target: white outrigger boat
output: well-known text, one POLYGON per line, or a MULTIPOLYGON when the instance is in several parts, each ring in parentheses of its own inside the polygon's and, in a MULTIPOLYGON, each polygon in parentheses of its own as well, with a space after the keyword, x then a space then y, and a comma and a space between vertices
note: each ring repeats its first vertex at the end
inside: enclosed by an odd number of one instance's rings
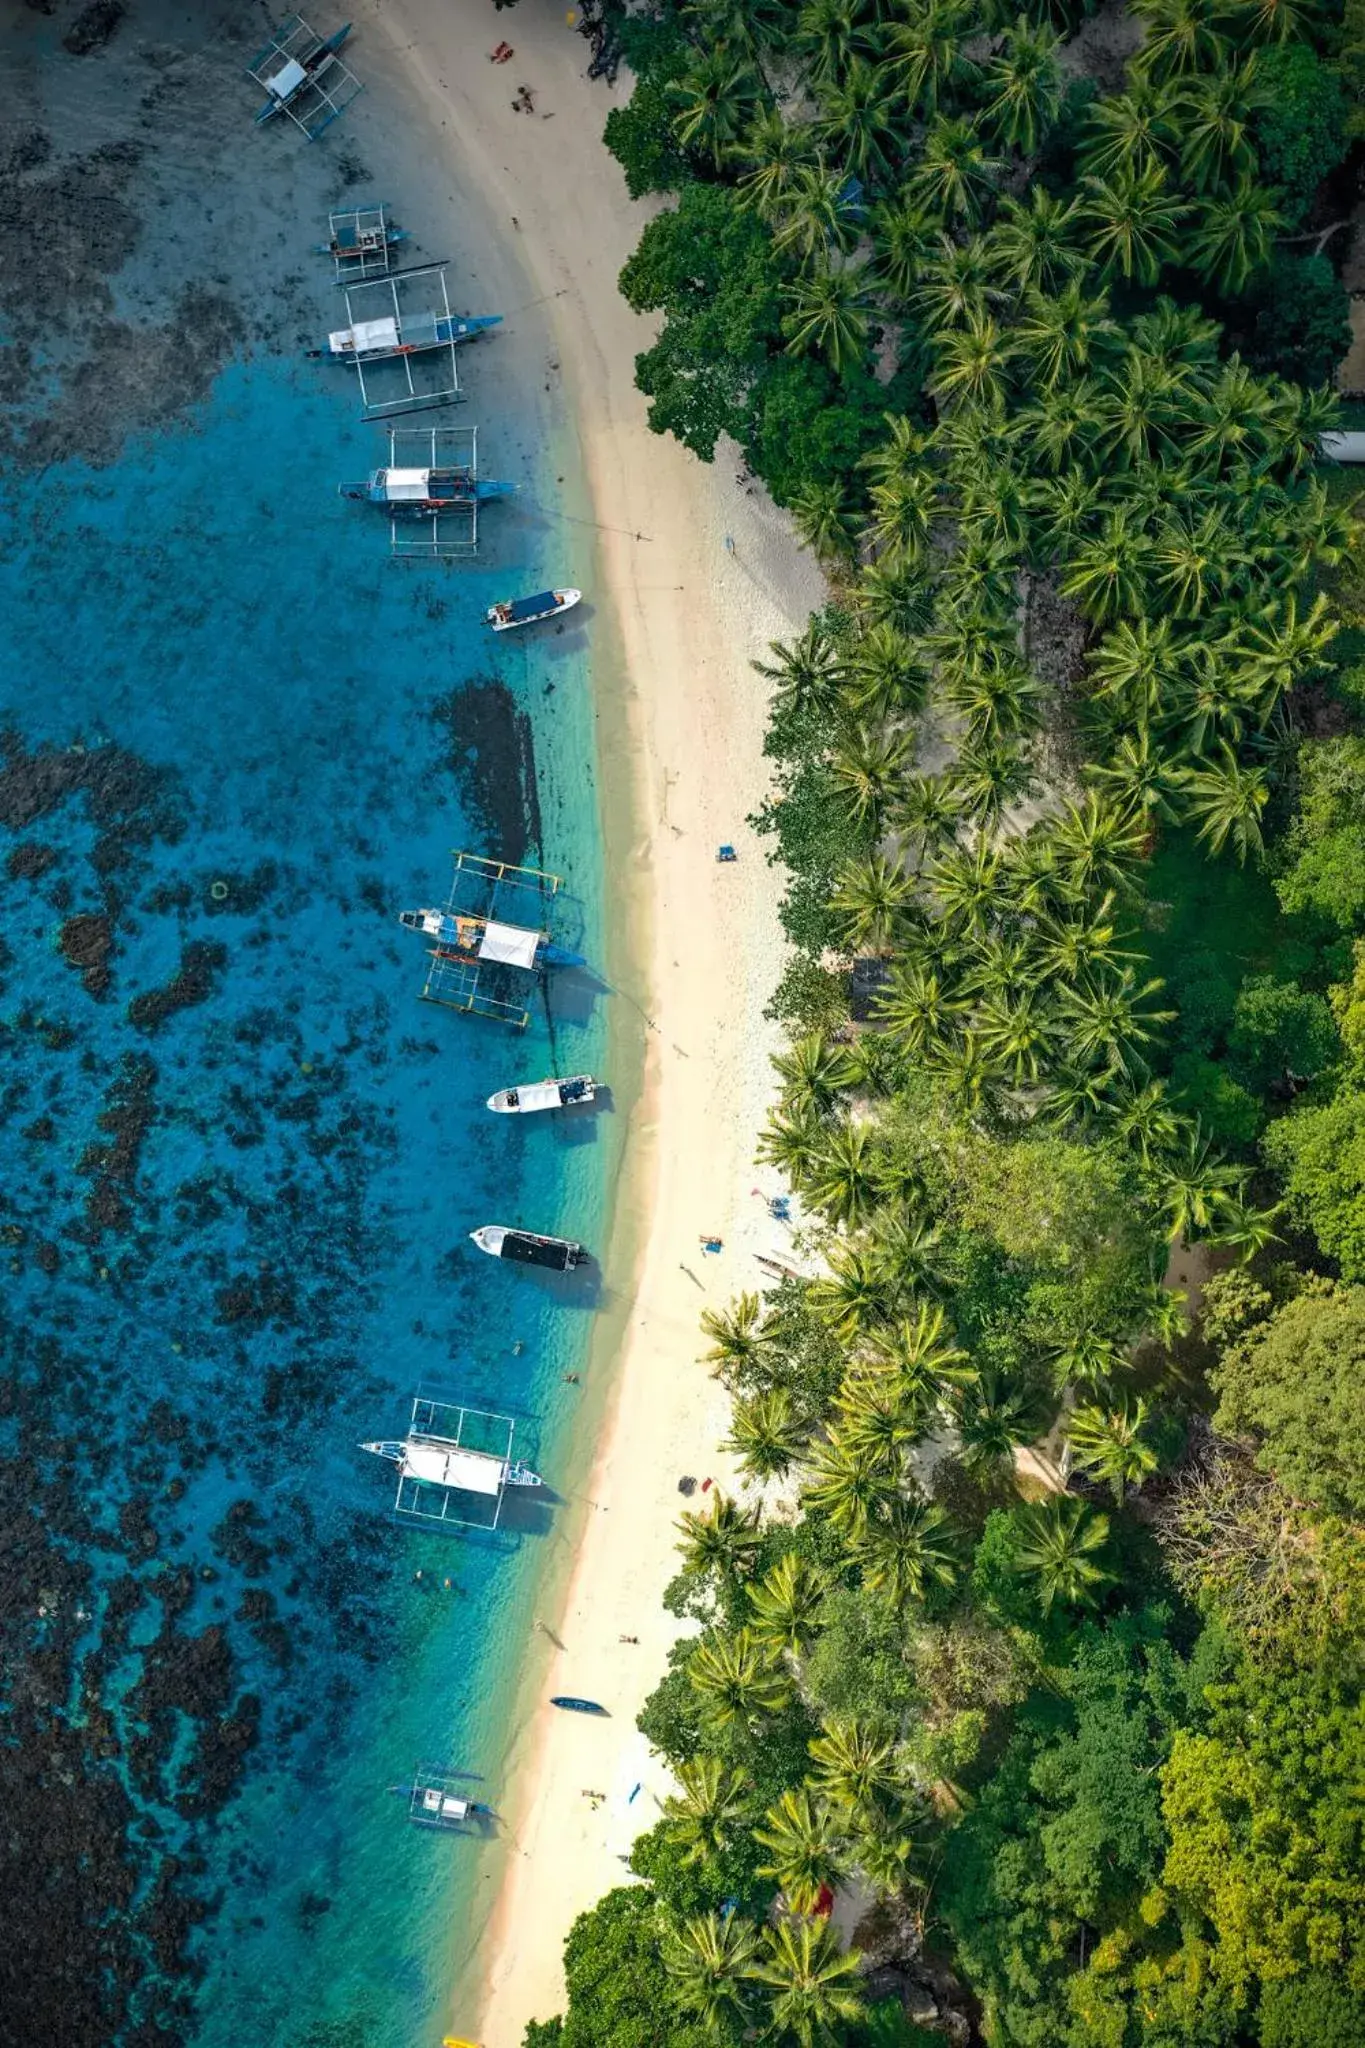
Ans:
POLYGON ((486 622, 496 632, 503 632, 542 621, 568 611, 581 602, 582 592, 574 587, 548 590, 523 598, 497 602, 486 611, 486 622))
POLYGON ((590 1074, 558 1079, 552 1079, 497 1091, 487 1099, 487 1108, 495 1113, 524 1114, 590 1103, 595 1099, 596 1083, 590 1074))

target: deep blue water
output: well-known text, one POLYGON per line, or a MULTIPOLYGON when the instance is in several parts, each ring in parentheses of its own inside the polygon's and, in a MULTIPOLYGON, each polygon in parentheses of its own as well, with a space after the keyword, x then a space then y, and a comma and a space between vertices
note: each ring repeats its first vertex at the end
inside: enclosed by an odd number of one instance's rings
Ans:
POLYGON ((576 1475, 562 1468, 595 1301, 594 1285, 508 1271, 467 1244, 472 1226, 500 1219, 603 1241, 613 1118, 494 1120, 482 1099, 507 1080, 603 1066, 607 997, 590 979, 564 985, 523 1036, 420 1003, 423 956, 396 911, 445 898, 452 847, 484 848, 521 814, 503 684, 533 733, 539 835, 525 857, 563 875, 566 935, 603 960, 601 861, 593 765, 589 618, 495 644, 478 622, 490 598, 565 575, 548 538, 553 459, 478 400, 479 360, 466 363, 485 469, 518 478, 522 500, 486 513, 490 565, 431 570, 389 564, 380 515, 338 501, 334 484, 378 459, 379 433, 358 423, 352 384, 258 348, 216 375, 206 399, 95 470, 73 461, 6 475, 0 523, 0 719, 14 737, 0 784, 0 866, 24 848, 0 895, 0 1179, 8 1257, 0 1453, 18 1452, 73 1570, 31 1625, 33 1648, 59 1640, 73 1726, 106 1731, 101 1768, 131 1791, 136 1897, 144 1905, 170 1854, 190 1862, 181 1889, 210 1907, 184 1951, 205 1968, 194 1998, 203 2042, 393 2044, 438 2038, 452 1963, 465 1960, 487 1866, 477 1843, 409 1829, 391 1789, 421 1761, 465 1770, 493 1805, 511 1692, 563 1506, 523 1500, 495 1542, 412 1533, 392 1521, 393 1470, 357 1452, 360 1439, 401 1433, 419 1383, 517 1417, 519 1449, 568 1497, 576 1475), (111 919, 108 989, 93 996, 61 951, 85 913, 111 919), (237 1777, 208 1789, 201 1729, 259 1730, 237 1777), (156 1021, 134 999, 170 986, 188 961, 195 1000, 156 1021))

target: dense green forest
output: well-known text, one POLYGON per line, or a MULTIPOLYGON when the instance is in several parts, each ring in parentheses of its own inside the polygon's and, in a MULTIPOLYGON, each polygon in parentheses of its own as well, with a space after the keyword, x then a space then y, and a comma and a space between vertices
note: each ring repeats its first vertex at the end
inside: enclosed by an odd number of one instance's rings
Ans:
POLYGON ((772 1006, 790 1036, 761 1153, 800 1197, 804 1272, 706 1317, 700 1364, 728 1387, 744 1488, 683 1517, 670 1609, 692 1621, 641 1720, 679 1789, 633 1859, 642 1884, 612 1892, 569 1938, 567 2014, 531 2026, 528 2048, 702 2048, 754 2039, 863 2048, 975 2039, 1002 2048, 1357 2048, 1365 2041, 1365 725, 1365 567, 1349 475, 1321 459, 1349 306, 1337 274, 1365 137, 1365 3, 1294 0, 1030 0, 687 0, 620 23, 636 86, 605 131, 634 195, 668 193, 620 278, 630 305, 663 318, 637 369, 653 425, 709 461, 726 435, 827 566, 832 602, 765 665, 775 792, 756 823, 784 872, 790 962, 772 1006), (820 1909, 838 1887, 866 1900, 853 1950, 843 1949, 820 1909), (1193 1263, 1196 1299, 1167 1284, 1173 1247, 1193 1263))

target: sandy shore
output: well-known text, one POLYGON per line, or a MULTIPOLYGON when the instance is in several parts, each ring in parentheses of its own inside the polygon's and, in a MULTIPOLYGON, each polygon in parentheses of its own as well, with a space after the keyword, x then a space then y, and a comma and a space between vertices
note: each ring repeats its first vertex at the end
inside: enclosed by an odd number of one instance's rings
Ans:
POLYGON ((633 1724, 677 1629, 659 1599, 673 1571, 679 1476, 723 1476, 724 1400, 697 1361, 699 1309, 761 1278, 752 1253, 781 1250, 782 1233, 755 1194, 754 1143, 771 1087, 767 1060, 775 1035, 761 1014, 781 967, 775 877, 745 821, 765 790, 763 687, 747 665, 774 638, 798 629, 821 596, 818 575, 762 493, 744 494, 724 459, 709 469, 649 431, 633 379, 633 359, 651 333, 620 301, 615 280, 646 219, 599 140, 607 112, 629 92, 586 81, 589 48, 556 5, 530 0, 499 14, 483 0, 385 0, 361 29, 390 39, 450 142, 449 169, 466 193, 478 190, 550 306, 597 524, 599 768, 607 835, 618 1000, 637 1000, 650 1020, 643 1099, 632 1110, 616 1251, 638 1245, 633 1275, 604 1260, 609 1284, 629 1291, 624 1350, 591 1484, 583 1539, 571 1573, 544 1692, 592 1696, 610 1716, 592 1720, 541 1707, 513 1754, 514 1780, 503 1800, 513 1846, 486 1939, 483 2009, 474 2026, 465 2000, 451 2024, 490 2048, 519 2048, 527 2019, 548 2016, 563 2004, 562 1942, 575 1916, 625 1875, 621 1859, 635 1833, 653 1823, 663 1782, 633 1724), (523 81, 535 92, 536 116, 513 112, 510 100, 523 81), (703 1256, 698 1236, 713 1230, 725 1239, 720 1257, 703 1256), (715 846, 728 839, 740 850, 735 866, 716 864, 715 846), (502 67, 487 53, 505 36, 517 54, 502 67))

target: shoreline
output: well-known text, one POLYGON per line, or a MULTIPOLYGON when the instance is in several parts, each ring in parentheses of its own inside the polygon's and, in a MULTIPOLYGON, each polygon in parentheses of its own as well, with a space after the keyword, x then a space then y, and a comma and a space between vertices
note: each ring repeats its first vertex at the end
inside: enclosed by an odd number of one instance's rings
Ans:
POLYGON ((760 1278, 751 1251, 781 1248, 781 1232, 752 1195, 754 1142, 771 1092, 767 1056, 778 1034, 761 1016, 780 971, 779 878, 745 821, 766 788, 764 692, 747 665, 772 639, 798 629, 823 595, 819 574, 766 498, 737 490, 721 456, 711 469, 648 430, 632 369, 650 331, 620 300, 615 278, 649 217, 599 140, 607 112, 629 94, 585 79, 590 49, 557 8, 526 0, 510 15, 431 0, 391 0, 375 22, 452 143, 447 167, 517 238, 517 256, 545 297, 590 497, 605 598, 594 630, 597 752, 614 996, 613 1048, 628 1038, 622 1006, 645 1021, 643 1076, 617 1166, 606 1272, 614 1300, 590 1340, 590 1382, 607 1369, 612 1381, 573 1434, 577 1446, 600 1411, 600 1435, 567 1555, 546 1570, 549 1639, 527 1655, 507 1752, 506 1838, 491 1870, 496 1898, 448 2019, 487 2048, 519 2048, 526 2023, 563 2007, 562 1942, 576 1916, 626 1875, 622 1859, 666 1788, 633 1722, 680 1629, 660 1604, 673 1569, 679 1476, 726 1478, 724 1397, 697 1362, 699 1313, 760 1278), (555 1714, 543 1701, 551 1689, 601 1699, 603 1719, 555 1714), (524 80, 536 92, 537 116, 513 116, 510 97, 524 80), (506 68, 489 65, 486 52, 505 33, 517 56, 506 68), (699 1235, 722 1234, 722 1256, 702 1257, 699 1235), (734 867, 714 862, 721 839, 740 848, 734 867))

